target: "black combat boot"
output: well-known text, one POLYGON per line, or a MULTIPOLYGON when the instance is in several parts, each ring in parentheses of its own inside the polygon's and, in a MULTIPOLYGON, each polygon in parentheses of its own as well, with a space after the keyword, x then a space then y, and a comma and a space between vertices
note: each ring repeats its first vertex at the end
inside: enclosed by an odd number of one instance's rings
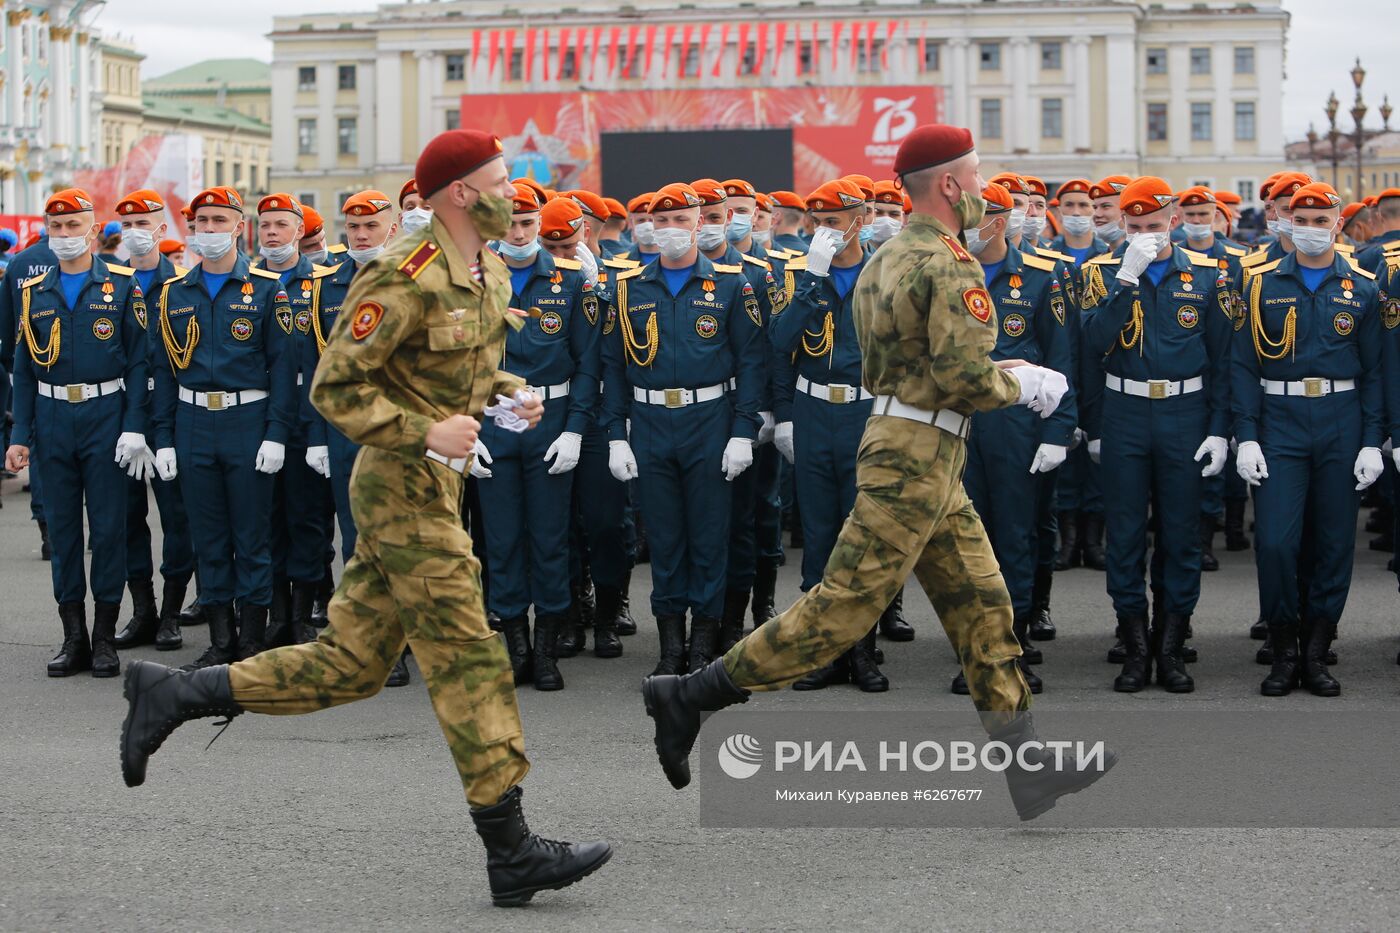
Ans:
POLYGON ((960 667, 950 686, 950 692, 957 695, 970 695, 970 690, 964 672, 960 667))
POLYGON ((691 779, 688 757, 700 730, 702 712, 714 712, 734 704, 746 702, 751 692, 734 685, 721 659, 683 676, 655 675, 643 680, 642 691, 647 714, 654 720, 656 728, 654 742, 663 770, 673 787, 680 789, 688 785, 691 779))
POLYGON ((1272 669, 1261 685, 1261 695, 1276 697, 1288 695, 1299 682, 1298 624, 1294 623, 1271 623, 1269 627, 1273 651, 1272 669))
POLYGON ((311 626, 317 629, 324 628, 328 623, 328 606, 335 589, 335 583, 331 566, 327 565, 324 576, 317 589, 316 595, 311 608, 310 619, 311 626))
POLYGON ((720 626, 718 619, 692 615, 687 662, 687 668, 691 671, 699 670, 710 664, 715 658, 720 626))
POLYGON ((92 661, 91 648, 86 623, 85 602, 59 603, 58 610, 64 633, 64 639, 59 652, 47 665, 47 672, 49 677, 64 677, 90 670, 92 661))
POLYGON ((233 700, 226 665, 209 666, 193 671, 178 670, 147 661, 138 660, 129 663, 124 682, 124 694, 129 707, 121 732, 121 762, 123 777, 128 787, 136 787, 144 783, 148 758, 157 751, 175 728, 192 719, 223 716, 230 720, 244 710, 233 700))
MULTIPOLYGON (((991 739, 1006 743, 1012 751, 1006 773, 1008 788, 1019 817, 1023 821, 1031 820, 1054 807, 1059 797, 1078 792, 1094 783, 1117 763, 1117 754, 1105 749, 1101 765, 1092 759, 1081 763, 1067 756, 1063 758, 1065 770, 1058 770, 1055 752, 1037 738, 1030 712, 1020 712, 1008 723, 988 729, 991 739)), ((990 723, 1009 714, 985 713, 984 722, 990 723)))
POLYGON ((621 636, 630 636, 637 633, 637 625, 630 611, 630 591, 631 569, 625 572, 620 590, 619 604, 616 627, 617 634, 621 636))
POLYGON ((1244 530, 1245 499, 1225 499, 1225 522, 1224 526, 1226 546, 1227 551, 1233 552, 1246 550, 1251 546, 1244 530))
POLYGON ((1269 629, 1266 621, 1262 616, 1251 625, 1249 632, 1250 639, 1257 640, 1265 640, 1268 636, 1269 629))
POLYGON ((1163 617, 1161 641, 1156 655, 1157 671, 1157 684, 1172 693, 1188 693, 1194 691, 1194 680, 1187 672, 1182 654, 1182 648, 1191 617, 1168 612, 1163 617))
POLYGON ((1127 649, 1125 644, 1121 621, 1121 618, 1115 626, 1115 641, 1112 647, 1108 651, 1106 657, 1107 662, 1111 664, 1123 664, 1127 659, 1127 649))
MULTIPOLYGON (((1339 682, 1328 671, 1327 653, 1332 639, 1332 626, 1324 621, 1314 621, 1310 627, 1309 636, 1303 650, 1303 681, 1313 695, 1323 697, 1335 697, 1340 695, 1341 689, 1339 682)), ((94 627, 94 644, 96 640, 96 627, 94 627)))
MULTIPOLYGON (((1043 681, 1031 668, 1031 662, 1027 655, 1027 649, 1031 647, 1028 633, 1030 618, 1030 614, 1024 614, 1013 619, 1013 633, 1021 647, 1022 653, 1018 659, 1018 664, 1032 694, 1040 694, 1043 690, 1043 681)), ((1036 654, 1041 654, 1037 647, 1036 654)))
POLYGON ((185 595, 187 585, 166 579, 163 586, 158 628, 155 640, 156 649, 161 651, 176 650, 184 645, 179 623, 181 608, 185 595))
POLYGON ((259 650, 286 646, 297 642, 293 635, 292 620, 292 592, 293 584, 285 578, 278 578, 273 581, 271 601, 268 613, 268 620, 259 650))
POLYGON ((608 659, 620 657, 623 653, 623 646, 618 636, 617 628, 621 599, 621 591, 613 587, 598 585, 596 589, 596 606, 594 620, 594 655, 599 658, 608 659))
POLYGON ((848 650, 829 663, 807 673, 792 684, 792 689, 799 691, 813 691, 851 682, 851 652, 848 650))
POLYGON ((517 687, 531 682, 533 678, 533 655, 531 647, 528 616, 523 615, 500 620, 500 629, 504 637, 514 677, 514 682, 517 687))
POLYGON ((1272 665, 1273 661, 1273 648, 1272 635, 1268 632, 1266 628, 1265 640, 1256 652, 1255 659, 1256 663, 1262 665, 1272 665))
POLYGON ((535 617, 534 663, 533 684, 538 691, 555 691, 564 689, 564 681, 557 665, 558 656, 558 644, 568 620, 567 615, 556 613, 541 613, 537 611, 535 617))
POLYGON ((1206 572, 1219 571, 1219 563, 1213 552, 1213 541, 1217 523, 1214 515, 1202 513, 1199 520, 1199 537, 1201 548, 1201 571, 1206 572))
POLYGON ((1122 670, 1113 683, 1116 692, 1139 692, 1147 686, 1151 679, 1151 653, 1147 615, 1138 613, 1119 617, 1119 630, 1126 656, 1122 670))
POLYGON ((1035 665, 1043 663, 1043 651, 1031 642, 1029 635, 1029 629, 1034 617, 1033 611, 1019 618, 1013 619, 1013 630, 1021 647, 1021 657, 1024 664, 1035 665))
POLYGON ((775 615, 775 589, 779 562, 777 558, 761 557, 757 561, 753 586, 751 614, 755 630, 775 615))
POLYGON ((95 602, 94 617, 91 638, 91 673, 93 677, 100 678, 116 677, 120 672, 120 663, 115 644, 115 635, 121 607, 119 603, 95 602))
POLYGON ((1054 566, 1054 570, 1061 571, 1079 566, 1082 561, 1082 552, 1078 536, 1080 513, 1077 509, 1057 512, 1057 520, 1059 535, 1059 547, 1054 566))
POLYGON ((574 657, 586 648, 586 628, 592 627, 595 607, 591 581, 586 578, 582 581, 571 584, 571 601, 557 642, 555 657, 560 658, 574 657))
POLYGON ((903 613, 903 588, 901 587, 880 617, 878 625, 881 635, 890 641, 903 642, 912 641, 915 637, 915 630, 905 619, 903 613))
POLYGON ((48 532, 47 522, 41 520, 37 522, 41 537, 41 560, 46 561, 51 561, 51 547, 48 532))
POLYGON ((873 626, 870 631, 849 650, 851 674, 850 679, 861 692, 872 693, 886 692, 889 688, 889 680, 881 671, 874 658, 873 653, 875 638, 875 630, 873 626))
POLYGON ((123 650, 154 643, 161 624, 161 617, 157 609, 152 579, 129 579, 127 585, 133 604, 133 616, 114 639, 116 647, 123 650))
POLYGON ((196 591, 195 600, 180 611, 179 616, 180 625, 183 627, 205 624, 203 609, 198 597, 198 592, 196 591))
POLYGON ((746 590, 728 589, 725 595, 725 600, 718 638, 718 654, 723 655, 743 638, 745 615, 749 608, 750 592, 746 590))
POLYGON ((1106 562, 1104 546, 1104 516, 1102 512, 1085 513, 1083 552, 1083 562, 1084 566, 1100 571, 1106 570, 1106 562))
POLYGON ((198 659, 182 667, 181 670, 188 672, 219 665, 227 665, 239 660, 239 642, 233 607, 231 603, 201 605, 202 614, 209 625, 210 645, 198 659))
POLYGON ((522 788, 516 785, 491 806, 471 809, 472 819, 487 851, 487 870, 493 905, 500 907, 524 906, 537 892, 564 888, 594 872, 609 860, 612 851, 606 842, 570 843, 545 839, 530 832, 521 808, 522 788))
POLYGON ((266 649, 266 634, 269 609, 265 607, 249 605, 245 600, 241 600, 238 607, 239 629, 238 648, 239 660, 245 660, 266 649))
POLYGON ((1035 641, 1053 641, 1057 632, 1050 613, 1050 597, 1053 580, 1052 568, 1038 565, 1036 569, 1032 598, 1032 614, 1029 627, 1029 638, 1035 641))
POLYGON ((408 649, 404 649, 395 663, 386 679, 385 687, 400 687, 410 685, 411 677, 406 661, 408 649))
POLYGON ((289 627, 291 644, 301 644, 315 641, 319 636, 313 620, 314 607, 322 584, 293 581, 291 585, 290 602, 290 618, 289 627))
POLYGON ((685 657, 685 614, 663 614, 656 617, 660 643, 660 654, 659 661, 652 672, 652 676, 675 675, 684 673, 685 657))

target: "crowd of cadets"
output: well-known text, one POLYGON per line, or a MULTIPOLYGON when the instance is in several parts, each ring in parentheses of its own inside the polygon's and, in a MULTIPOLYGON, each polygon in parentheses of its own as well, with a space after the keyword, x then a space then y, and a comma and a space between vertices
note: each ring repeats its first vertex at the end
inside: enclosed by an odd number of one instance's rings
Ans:
MULTIPOLYGON (((1358 493, 1382 476, 1400 406, 1400 239, 1400 189, 1345 207, 1332 187, 1292 171, 1275 174, 1260 189, 1268 235, 1250 250, 1231 239, 1239 197, 1197 186, 1174 192, 1161 178, 1068 179, 1051 192, 1040 179, 1005 172, 986 183, 984 219, 960 243, 981 265, 998 327, 995 359, 1028 361, 1069 375, 1074 391, 1048 420, 1020 407, 974 415, 963 483, 986 527, 1011 595, 1025 679, 1038 694, 1044 643, 1056 637, 1049 607, 1053 572, 1081 565, 1104 571, 1117 625, 1107 660, 1122 665, 1114 689, 1193 690, 1191 620, 1219 527, 1232 551, 1246 548, 1245 504, 1253 492, 1259 591, 1264 695, 1341 692, 1328 667, 1350 584, 1358 493)), ((905 226, 910 202, 895 183, 851 174, 809 193, 759 192, 742 178, 675 183, 622 202, 517 179, 509 234, 493 245, 509 268, 520 327, 509 330, 502 368, 524 378, 546 406, 539 429, 519 434, 486 420, 475 451, 464 515, 483 563, 488 614, 506 640, 517 683, 563 689, 559 660, 585 651, 615 659, 636 627, 628 599, 633 564, 649 559, 661 674, 699 669, 772 615, 785 526, 802 545, 801 588, 816 585, 856 493, 855 456, 874 400, 863 384, 851 295, 868 258, 905 226), (700 257, 687 269, 653 261, 686 254, 694 242, 700 257)), ((343 559, 355 551, 354 510, 347 493, 358 450, 308 403, 311 378, 355 273, 397 237, 413 237, 434 221, 410 179, 396 197, 363 190, 343 203, 344 244, 329 245, 322 217, 282 192, 247 206, 232 187, 208 188, 177 212, 152 190, 134 191, 112 207, 121 232, 95 225, 97 205, 79 188, 56 192, 45 205, 46 234, 10 258, 0 300, 0 331, 13 382, 8 470, 26 467, 64 635, 49 675, 117 675, 119 647, 182 648, 181 624, 208 623, 209 647, 189 668, 226 663, 272 647, 314 639, 331 590, 336 528, 343 559), (162 527, 159 603, 147 510, 153 498, 162 527), (124 588, 134 614, 117 632, 124 588), (92 566, 84 570, 84 513, 92 566), (256 257, 243 253, 255 223, 256 257)), ((875 632, 896 643, 915 638, 897 596, 871 632, 835 662, 801 679, 797 690, 849 683, 871 693, 889 689, 875 632)), ((409 682, 402 657, 388 683, 409 682)))

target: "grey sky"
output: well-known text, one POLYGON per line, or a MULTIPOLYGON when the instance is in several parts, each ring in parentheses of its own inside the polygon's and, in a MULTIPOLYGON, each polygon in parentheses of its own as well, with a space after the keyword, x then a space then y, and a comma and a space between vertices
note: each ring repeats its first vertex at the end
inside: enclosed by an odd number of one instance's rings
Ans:
MULTIPOLYGON (((1284 127, 1289 140, 1301 138, 1312 120, 1325 130, 1323 107, 1329 90, 1336 90, 1346 112, 1350 108, 1353 94, 1348 73, 1357 54, 1368 72, 1363 94, 1370 109, 1368 125, 1379 125, 1378 107, 1385 92, 1393 92, 1395 106, 1400 109, 1400 55, 1395 50, 1393 16, 1398 0, 1283 0, 1292 17, 1287 54, 1287 78, 1284 88, 1284 127)), ((196 0, 109 0, 97 23, 102 29, 133 37, 146 57, 142 73, 152 77, 210 57, 271 57, 271 44, 266 38, 274 12, 306 12, 374 9, 374 0, 239 0, 215 6, 200 5, 196 0)), ((1354 124, 1346 113, 1338 121, 1347 130, 1354 124)), ((1393 122, 1400 127, 1400 115, 1393 122)))

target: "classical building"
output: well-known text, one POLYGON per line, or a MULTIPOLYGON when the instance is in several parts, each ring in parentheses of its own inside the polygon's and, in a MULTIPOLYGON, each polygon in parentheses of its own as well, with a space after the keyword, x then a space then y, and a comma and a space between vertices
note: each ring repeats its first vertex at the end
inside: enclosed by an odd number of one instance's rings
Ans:
POLYGON ((111 167, 120 162, 142 137, 143 112, 140 64, 145 56, 139 53, 131 39, 105 36, 97 41, 98 56, 98 78, 101 95, 99 126, 100 149, 96 158, 98 167, 111 167))

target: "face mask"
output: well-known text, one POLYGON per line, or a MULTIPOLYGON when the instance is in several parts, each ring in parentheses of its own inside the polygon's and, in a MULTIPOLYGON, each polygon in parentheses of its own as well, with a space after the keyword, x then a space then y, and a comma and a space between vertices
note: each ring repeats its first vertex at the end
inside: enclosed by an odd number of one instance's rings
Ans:
POLYGON ((468 210, 468 214, 479 234, 484 238, 490 240, 498 240, 506 236, 509 231, 514 208, 513 201, 492 193, 478 190, 478 199, 468 210))
POLYGON ((382 245, 356 249, 352 248, 347 251, 350 258, 358 265, 363 265, 373 260, 383 253, 386 247, 382 245))
POLYGON ((132 256, 140 257, 149 254, 156 245, 156 239, 151 231, 134 227, 124 231, 123 242, 128 248, 132 256))
POLYGON ((197 232, 193 238, 198 252, 202 257, 213 261, 217 261, 227 255, 233 249, 233 234, 224 232, 197 232))
POLYGON ((963 229, 963 234, 968 250, 975 255, 979 255, 986 247, 991 240, 982 238, 980 228, 974 227, 963 229))
POLYGON ((655 230, 654 237, 655 243, 663 257, 673 260, 683 257, 690 249, 694 241, 692 231, 671 227, 655 230))
POLYGON ((1026 218, 1026 214, 1024 210, 1018 209, 1013 209, 1009 215, 1007 229, 1007 235, 1008 239, 1014 239, 1023 232, 1026 218))
POLYGON ((730 219, 726 236, 730 242, 740 242, 752 233, 752 216, 747 214, 736 214, 730 219))
POLYGON ((642 221, 634 224, 633 230, 635 241, 639 246, 652 247, 656 246, 657 239, 653 222, 649 221, 642 221))
POLYGON ((898 219, 886 216, 876 217, 873 224, 868 228, 872 230, 872 238, 875 242, 884 243, 901 231, 902 225, 898 219))
POLYGON ((329 251, 323 247, 322 249, 315 251, 304 252, 303 255, 314 264, 323 264, 327 263, 329 256, 329 251))
POLYGON ((701 250, 708 251, 716 249, 724 243, 726 238, 725 225, 721 224, 703 224, 697 234, 696 241, 701 250))
POLYGON ((1125 232, 1121 226, 1115 222, 1100 224, 1095 224, 1095 229, 1098 235, 1103 239, 1111 243, 1116 242, 1125 236, 1125 232))
POLYGON ((1292 219, 1279 218, 1276 222, 1276 228, 1275 232, 1278 236, 1291 238, 1294 232, 1292 219))
POLYGON ((404 231, 415 232, 425 228, 431 223, 432 211, 424 208, 415 208, 404 212, 401 220, 404 231))
POLYGON ((274 247, 264 246, 259 247, 260 255, 266 260, 271 263, 281 264, 289 261, 295 253, 296 248, 294 244, 286 244, 288 245, 274 247))
POLYGON ((533 259, 540 249, 540 242, 536 239, 522 246, 517 246, 503 241, 497 244, 497 248, 504 259, 516 262, 522 262, 533 259))
POLYGON ((1183 228, 1188 240, 1199 241, 1207 239, 1213 236, 1214 230, 1213 225, 1208 223, 1183 223, 1183 228))
POLYGON ((203 254, 195 238, 195 235, 191 234, 189 239, 186 243, 186 252, 191 255, 202 258, 203 254))
POLYGON ((1044 216, 1039 216, 1033 217, 1027 216, 1024 221, 1023 230, 1023 235, 1033 238, 1039 237, 1045 225, 1045 220, 1044 216))
POLYGON ((771 242, 772 230, 759 231, 752 231, 752 236, 754 243, 762 246, 766 246, 771 242))
POLYGON ((87 236, 67 237, 49 236, 48 243, 58 259, 65 261, 76 259, 88 250, 88 240, 87 236))
POLYGON ((1291 235, 1292 241, 1297 250, 1307 256, 1319 256, 1326 252, 1334 243, 1334 230, 1312 227, 1294 228, 1291 235))
POLYGON ((1066 232, 1071 235, 1080 236, 1090 233, 1093 229, 1092 217, 1087 215, 1063 215, 1062 224, 1066 232))
POLYGON ((985 216, 986 203, 981 196, 963 190, 955 207, 955 212, 961 229, 967 229, 980 226, 985 216))
POLYGON ((1278 233, 1279 227, 1279 223, 1277 219, 1268 219, 1266 222, 1266 228, 1269 233, 1276 236, 1278 233))
POLYGON ((866 224, 861 227, 858 236, 859 242, 862 244, 870 243, 874 238, 875 230, 873 224, 866 224))
POLYGON ((1169 233, 1161 232, 1141 232, 1137 233, 1126 233, 1127 243, 1131 244, 1140 239, 1144 239, 1154 247, 1154 255, 1158 254, 1169 243, 1170 237, 1169 233))

